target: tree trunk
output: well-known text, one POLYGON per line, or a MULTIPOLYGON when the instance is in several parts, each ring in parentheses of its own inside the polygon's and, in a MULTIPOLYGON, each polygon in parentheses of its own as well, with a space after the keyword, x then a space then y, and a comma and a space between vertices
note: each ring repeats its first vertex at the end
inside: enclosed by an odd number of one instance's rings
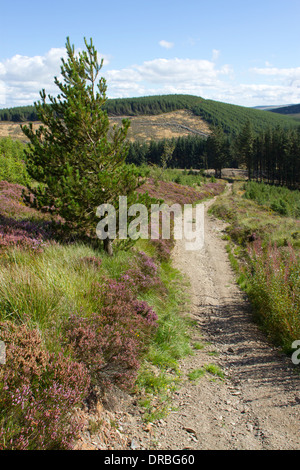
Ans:
POLYGON ((104 245, 104 249, 106 253, 110 256, 114 256, 113 255, 112 240, 108 238, 104 239, 106 240, 103 240, 104 245))

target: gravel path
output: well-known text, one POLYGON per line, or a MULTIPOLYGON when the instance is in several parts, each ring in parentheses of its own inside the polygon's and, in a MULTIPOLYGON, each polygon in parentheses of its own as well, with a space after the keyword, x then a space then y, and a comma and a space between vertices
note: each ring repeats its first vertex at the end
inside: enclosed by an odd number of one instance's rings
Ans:
POLYGON ((110 411, 103 410, 102 404, 98 415, 108 423, 107 436, 85 436, 78 447, 100 449, 144 449, 181 450, 185 449, 206 450, 300 450, 300 374, 289 358, 271 345, 252 320, 250 306, 245 295, 241 292, 235 281, 235 275, 232 271, 221 235, 225 227, 224 223, 208 215, 207 210, 214 200, 205 202, 205 243, 203 249, 196 251, 186 251, 184 242, 178 242, 173 252, 173 263, 190 281, 191 299, 190 314, 197 324, 194 330, 193 342, 201 343, 205 346, 180 362, 183 381, 179 389, 175 392, 173 403, 175 410, 169 413, 167 417, 151 425, 145 426, 142 421, 142 415, 136 403, 124 395, 116 396, 114 403, 110 402, 110 411), (217 365, 224 375, 223 379, 208 372, 196 381, 188 380, 188 374, 209 364, 217 365), (118 432, 111 428, 112 419, 117 423, 118 432))
POLYGON ((185 250, 184 243, 177 243, 173 255, 175 266, 190 279, 192 300, 191 315, 198 323, 193 340, 207 344, 205 348, 196 352, 195 356, 187 358, 182 362, 181 368, 184 373, 201 368, 207 364, 216 364, 224 373, 224 381, 207 373, 194 384, 187 380, 175 396, 174 405, 178 407, 178 412, 170 414, 156 432, 156 437, 162 449, 182 449, 186 447, 197 449, 287 449, 291 450, 300 449, 300 377, 290 359, 267 342, 264 336, 252 321, 250 305, 236 283, 221 235, 225 225, 220 221, 207 215, 207 209, 213 203, 212 199, 205 204, 205 244, 203 249, 197 252, 185 250))

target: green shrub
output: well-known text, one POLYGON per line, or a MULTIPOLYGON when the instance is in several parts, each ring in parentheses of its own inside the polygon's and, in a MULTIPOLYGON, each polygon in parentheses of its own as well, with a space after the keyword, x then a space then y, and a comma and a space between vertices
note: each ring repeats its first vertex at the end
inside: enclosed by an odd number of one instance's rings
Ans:
POLYGON ((269 337, 278 345, 282 346, 287 353, 291 352, 291 346, 292 342, 300 337, 300 260, 291 246, 284 250, 279 250, 279 248, 270 244, 263 250, 260 240, 257 240, 249 249, 249 261, 247 273, 247 278, 248 284, 247 291, 254 308, 256 319, 261 323, 269 337))
POLYGON ((17 183, 22 185, 26 185, 30 179, 26 169, 25 161, 25 152, 24 154, 25 145, 20 142, 7 137, 0 139, 0 180, 4 180, 13 183, 17 183))
POLYGON ((245 191, 244 197, 255 201, 259 204, 269 208, 283 216, 299 217, 300 213, 300 191, 296 190, 291 190, 285 187, 281 187, 273 185, 264 184, 251 181, 244 185, 245 191))

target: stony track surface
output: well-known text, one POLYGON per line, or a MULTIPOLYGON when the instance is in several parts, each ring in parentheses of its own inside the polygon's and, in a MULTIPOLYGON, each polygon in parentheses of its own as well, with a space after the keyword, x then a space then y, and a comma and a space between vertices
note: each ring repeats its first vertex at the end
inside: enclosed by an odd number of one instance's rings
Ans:
POLYGON ((205 203, 205 245, 200 251, 186 251, 184 242, 178 242, 173 253, 173 264, 189 279, 191 302, 189 315, 198 323, 194 330, 193 342, 203 344, 203 349, 195 349, 195 354, 184 359, 180 364, 183 380, 173 397, 174 409, 164 419, 147 426, 143 423, 141 411, 133 400, 125 395, 119 395, 109 412, 100 407, 99 416, 107 420, 107 437, 85 436, 79 446, 102 449, 146 449, 245 450, 300 450, 300 380, 299 367, 295 367, 291 360, 270 344, 252 320, 251 309, 246 297, 237 286, 221 235, 225 227, 224 223, 208 215, 207 210, 214 200, 205 203), (222 378, 207 372, 195 382, 188 379, 189 372, 204 368, 209 364, 215 364, 224 374, 222 378), (111 423, 114 419, 117 426, 112 429, 111 423))

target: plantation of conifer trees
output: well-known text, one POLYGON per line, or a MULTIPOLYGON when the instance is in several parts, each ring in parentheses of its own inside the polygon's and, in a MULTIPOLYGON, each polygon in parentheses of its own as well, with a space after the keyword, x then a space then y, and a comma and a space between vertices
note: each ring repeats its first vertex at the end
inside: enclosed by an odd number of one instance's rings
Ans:
MULTIPOLYGON (((259 132, 254 132, 251 122, 247 122, 241 132, 234 137, 226 135, 220 127, 212 127, 212 134, 206 139, 198 136, 180 137, 176 139, 171 139, 173 151, 172 155, 168 162, 168 167, 186 169, 215 169, 217 176, 222 176, 222 168, 243 168, 247 169, 249 180, 254 180, 291 187, 298 187, 300 183, 300 128, 288 129, 278 127, 274 129, 270 128, 259 132)), ((166 143, 166 139, 158 141, 142 142, 137 141, 130 144, 127 161, 136 165, 147 164, 161 165, 161 159, 166 143)))

